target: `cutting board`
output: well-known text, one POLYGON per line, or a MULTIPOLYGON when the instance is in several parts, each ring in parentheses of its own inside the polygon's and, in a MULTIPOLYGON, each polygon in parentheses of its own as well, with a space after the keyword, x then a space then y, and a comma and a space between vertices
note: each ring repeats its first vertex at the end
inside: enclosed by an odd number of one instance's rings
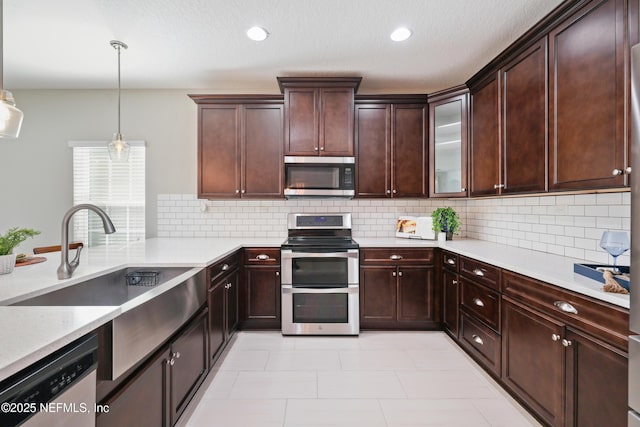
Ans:
POLYGON ((34 264, 40 263, 45 261, 48 259, 45 257, 28 257, 21 261, 16 261, 16 267, 24 266, 34 264))

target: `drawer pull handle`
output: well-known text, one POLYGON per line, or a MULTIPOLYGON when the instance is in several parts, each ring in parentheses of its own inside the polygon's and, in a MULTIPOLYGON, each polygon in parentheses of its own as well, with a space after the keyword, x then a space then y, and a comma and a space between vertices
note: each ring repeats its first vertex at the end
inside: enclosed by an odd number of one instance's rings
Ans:
POLYGON ((478 298, 474 298, 473 301, 474 304, 479 307, 484 307, 485 305, 483 301, 478 298))
POLYGON ((451 265, 455 265, 455 261, 452 258, 448 258, 447 261, 448 264, 451 265))
POLYGON ((265 254, 260 254, 256 256, 256 259, 261 261, 268 260, 270 259, 269 255, 265 254))
POLYGON ((559 341, 561 337, 560 336, 560 335, 553 333, 551 339, 554 341, 559 341))
POLYGON ((574 306, 569 303, 565 301, 556 301, 552 304, 556 307, 561 311, 566 313, 577 314, 578 314, 578 311, 574 306))
POLYGON ((475 335, 472 335, 472 338, 474 342, 480 345, 483 345, 484 343, 482 339, 482 338, 477 335, 473 334, 475 335))
POLYGON ((473 273, 478 276, 483 277, 484 277, 484 272, 480 269, 477 268, 473 270, 473 273))
POLYGON ((572 341, 564 339, 562 339, 562 344, 564 347, 568 347, 572 345, 572 341))
POLYGON ((392 260, 401 260, 403 257, 400 255, 395 255, 395 254, 388 257, 392 260))
POLYGON ((224 264, 221 268, 222 271, 225 271, 229 269, 229 265, 228 264, 224 264))

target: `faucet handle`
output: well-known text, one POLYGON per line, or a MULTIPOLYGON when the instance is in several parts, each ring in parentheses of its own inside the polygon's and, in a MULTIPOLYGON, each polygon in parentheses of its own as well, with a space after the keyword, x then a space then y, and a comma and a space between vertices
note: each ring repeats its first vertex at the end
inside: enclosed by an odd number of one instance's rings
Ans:
POLYGON ((72 266, 72 271, 79 265, 80 259, 80 255, 83 248, 83 245, 81 245, 77 247, 74 259, 70 262, 71 268, 72 266))

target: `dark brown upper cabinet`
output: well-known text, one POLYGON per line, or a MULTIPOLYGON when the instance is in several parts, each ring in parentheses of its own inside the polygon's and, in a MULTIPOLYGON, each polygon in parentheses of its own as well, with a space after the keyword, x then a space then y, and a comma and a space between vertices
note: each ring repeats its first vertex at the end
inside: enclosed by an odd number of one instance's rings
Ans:
POLYGON ((326 78, 294 77, 278 77, 279 86, 284 95, 284 154, 294 156, 354 156, 354 96, 362 77, 326 78))
POLYGON ((428 96, 429 108, 429 197, 467 197, 467 153, 468 89, 464 86, 459 86, 432 94, 428 96))
POLYGON ((198 197, 214 199, 231 198, 283 198, 283 156, 282 152, 283 140, 283 103, 282 96, 190 95, 198 105, 198 197))
POLYGON ((383 198, 398 197, 425 197, 427 193, 426 99, 426 95, 377 95, 371 96, 361 95, 356 98, 356 148, 357 178, 356 185, 357 197, 383 198))
POLYGON ((625 121, 630 107, 628 100, 630 85, 628 77, 629 65, 628 45, 637 43, 637 2, 622 0, 595 0, 589 2, 569 17, 549 34, 550 61, 549 65, 550 87, 550 157, 549 161, 550 189, 555 190, 613 187, 623 186, 628 183, 627 169, 630 165, 628 153, 629 135, 628 125, 625 121))

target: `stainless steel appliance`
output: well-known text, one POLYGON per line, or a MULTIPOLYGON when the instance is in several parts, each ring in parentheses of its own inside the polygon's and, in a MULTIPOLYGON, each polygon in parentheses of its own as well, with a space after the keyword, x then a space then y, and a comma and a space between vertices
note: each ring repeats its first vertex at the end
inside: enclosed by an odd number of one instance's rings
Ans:
MULTIPOLYGON (((632 105, 631 134, 631 164, 636 166, 632 169, 624 171, 631 174, 631 253, 631 273, 640 278, 640 135, 640 44, 631 48, 632 55, 631 66, 632 83, 631 96, 632 105)), ((628 373, 629 387, 629 410, 628 423, 629 427, 640 427, 640 335, 631 335, 629 341, 629 369, 628 373)), ((640 334, 640 287, 634 287, 632 281, 630 295, 630 331, 634 334, 640 334)))
POLYGON ((359 246, 351 237, 351 214, 288 214, 288 240, 281 246, 281 278, 282 330, 283 335, 359 335, 359 246))
POLYGON ((95 426, 96 382, 96 373, 98 340, 97 335, 92 334, 69 345, 0 383, 0 404, 3 408, 0 412, 0 426, 15 426, 80 427, 95 426))
POLYGON ((341 197, 352 198, 355 194, 354 184, 355 180, 355 162, 354 157, 319 157, 285 156, 285 185, 284 194, 286 198, 297 197, 341 197))

